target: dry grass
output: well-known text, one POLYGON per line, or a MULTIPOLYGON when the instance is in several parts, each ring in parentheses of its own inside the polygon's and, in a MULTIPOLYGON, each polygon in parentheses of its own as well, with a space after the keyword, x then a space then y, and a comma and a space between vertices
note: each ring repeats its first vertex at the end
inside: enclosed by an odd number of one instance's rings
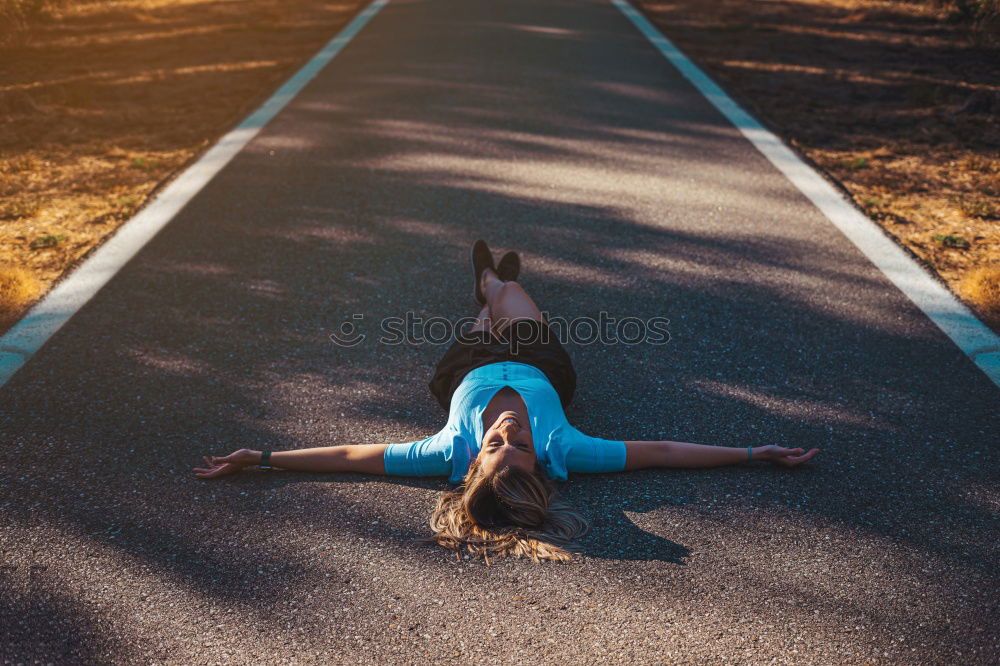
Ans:
MULTIPOLYGON (((959 285, 978 268, 1000 262, 1000 53, 997 47, 997 0, 976 1, 984 10, 977 21, 956 18, 957 2, 900 2, 884 0, 712 0, 657 0, 640 3, 652 20, 753 112, 845 187, 858 205, 903 245, 939 274, 959 297, 971 298, 959 285)), ((997 320, 978 302, 967 302, 998 330, 997 320)))
POLYGON ((9 326, 36 297, 40 289, 38 282, 30 271, 20 267, 0 265, 0 326, 9 326))
POLYGON ((23 268, 34 277, 35 290, 25 305, 30 304, 141 206, 154 189, 248 113, 349 20, 361 3, 354 0, 93 0, 86 2, 50 0, 0 0, 0 177, 0 263, 23 268))
POLYGON ((960 293, 966 298, 968 302, 975 305, 986 317, 993 326, 1000 328, 1000 264, 981 267, 969 273, 963 280, 960 286, 960 293))

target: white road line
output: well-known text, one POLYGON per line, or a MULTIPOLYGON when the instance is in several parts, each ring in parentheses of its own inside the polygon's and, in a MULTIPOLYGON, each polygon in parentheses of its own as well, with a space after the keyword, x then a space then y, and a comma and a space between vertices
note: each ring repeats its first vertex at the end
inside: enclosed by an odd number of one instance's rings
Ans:
POLYGON ((939 282, 883 233, 881 228, 855 208, 841 193, 743 109, 689 59, 642 14, 625 0, 610 0, 683 76, 710 102, 850 240, 861 250, 875 266, 944 332, 996 385, 1000 388, 1000 338, 939 282))
POLYGON ((37 304, 0 339, 0 388, 80 309, 230 161, 276 115, 332 60, 389 0, 374 0, 347 25, 263 104, 237 127, 221 138, 214 146, 170 184, 142 210, 125 224, 90 257, 63 280, 37 304))

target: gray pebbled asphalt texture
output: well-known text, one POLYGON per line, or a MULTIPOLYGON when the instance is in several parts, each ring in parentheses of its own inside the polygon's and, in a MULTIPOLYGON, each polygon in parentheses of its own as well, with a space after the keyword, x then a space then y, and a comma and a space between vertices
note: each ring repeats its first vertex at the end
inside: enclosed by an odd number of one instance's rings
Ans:
POLYGON ((564 663, 993 664, 998 660, 998 389, 678 75, 610 3, 594 0, 393 0, 305 90, 0 391, 0 664, 99 664, 564 663), (445 417, 425 387, 443 344, 379 344, 383 317, 472 315, 467 247, 477 237, 523 254, 522 283, 551 316, 667 317, 669 344, 569 344, 581 381, 568 417, 585 433, 620 439, 672 439, 733 446, 775 443, 823 450, 813 461, 793 471, 758 462, 723 468, 574 476, 560 489, 594 524, 575 562, 563 565, 510 560, 486 566, 416 542, 445 480, 250 471, 212 483, 190 473, 204 454, 225 454, 242 447, 274 449, 410 441, 437 431, 445 417), (336 346, 328 337, 349 320, 369 337, 355 347, 336 346))

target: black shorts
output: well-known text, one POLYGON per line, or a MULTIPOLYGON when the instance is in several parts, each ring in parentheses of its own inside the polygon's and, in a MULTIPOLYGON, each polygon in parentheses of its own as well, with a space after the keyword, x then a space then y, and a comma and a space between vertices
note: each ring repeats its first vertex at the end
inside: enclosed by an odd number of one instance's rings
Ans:
POLYGON ((500 336, 489 332, 479 331, 469 334, 459 333, 455 341, 438 364, 429 386, 432 393, 445 410, 449 410, 452 396, 466 375, 472 370, 496 362, 513 361, 535 366, 543 372, 557 391, 564 409, 569 406, 575 391, 577 378, 570 357, 546 323, 533 320, 518 320, 505 329, 500 336))

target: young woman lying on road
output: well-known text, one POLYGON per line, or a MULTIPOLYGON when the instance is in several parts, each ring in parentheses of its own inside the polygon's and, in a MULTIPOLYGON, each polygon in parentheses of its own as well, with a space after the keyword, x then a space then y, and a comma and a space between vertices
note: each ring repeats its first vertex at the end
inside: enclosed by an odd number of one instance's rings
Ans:
POLYGON ((429 387, 450 417, 442 430, 426 439, 406 443, 336 446, 272 452, 243 449, 226 456, 205 456, 205 466, 193 469, 198 478, 211 479, 233 474, 250 465, 311 472, 348 472, 409 476, 446 476, 459 487, 441 496, 430 519, 434 542, 459 554, 463 550, 486 559, 508 555, 562 561, 570 559, 569 546, 589 529, 584 517, 558 497, 553 480, 566 480, 568 472, 615 472, 657 467, 712 467, 754 460, 794 467, 814 457, 820 451, 770 445, 754 447, 726 447, 667 441, 618 441, 587 436, 569 424, 563 411, 575 393, 576 375, 569 356, 549 329, 538 307, 517 281, 521 263, 516 252, 507 252, 496 266, 485 242, 479 240, 471 248, 476 300, 482 307, 470 332, 459 334, 438 365, 429 387))

